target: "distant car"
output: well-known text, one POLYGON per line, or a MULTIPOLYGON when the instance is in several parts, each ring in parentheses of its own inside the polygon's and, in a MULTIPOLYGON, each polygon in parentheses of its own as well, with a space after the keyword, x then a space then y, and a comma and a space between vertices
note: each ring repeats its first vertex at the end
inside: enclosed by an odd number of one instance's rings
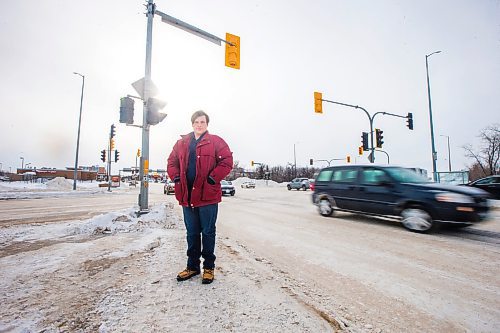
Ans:
POLYGON ((321 170, 315 181, 315 189, 313 195, 313 203, 317 205, 320 215, 329 216, 338 210, 361 214, 398 218, 406 229, 418 232, 430 232, 441 224, 453 224, 459 227, 469 225, 486 219, 489 212, 488 193, 480 189, 461 186, 439 184, 431 182, 424 177, 406 168, 387 166, 379 166, 348 165, 344 166, 327 167, 321 170))
POLYGON ((5 176, 0 176, 0 181, 9 181, 10 180, 9 177, 5 176))
POLYGON ((310 183, 308 178, 296 178, 291 181, 291 182, 287 184, 287 189, 290 190, 294 189, 298 190, 302 190, 306 191, 306 190, 310 189, 310 183))
POLYGON ((173 181, 169 180, 165 182, 164 187, 164 194, 168 194, 167 195, 171 193, 175 193, 175 185, 173 181))
POLYGON ((500 200, 500 175, 495 175, 491 176, 476 180, 464 185, 479 188, 491 194, 491 198, 495 199, 500 200))
POLYGON ((241 188, 255 188, 255 182, 250 181, 246 181, 241 184, 241 188))
POLYGON ((222 180, 221 182, 221 186, 222 194, 228 194, 232 196, 236 195, 235 194, 235 188, 231 181, 222 180))

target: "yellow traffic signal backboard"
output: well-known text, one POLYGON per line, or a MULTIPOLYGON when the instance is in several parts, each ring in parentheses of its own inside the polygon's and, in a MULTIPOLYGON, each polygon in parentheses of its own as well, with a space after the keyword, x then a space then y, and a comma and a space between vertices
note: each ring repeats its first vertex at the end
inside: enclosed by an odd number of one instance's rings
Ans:
POLYGON ((314 92, 314 109, 316 113, 323 113, 322 108, 322 93, 318 92, 314 92))
POLYGON ((240 37, 232 34, 226 33, 226 41, 231 44, 226 43, 225 52, 225 65, 232 68, 236 69, 240 69, 240 37))

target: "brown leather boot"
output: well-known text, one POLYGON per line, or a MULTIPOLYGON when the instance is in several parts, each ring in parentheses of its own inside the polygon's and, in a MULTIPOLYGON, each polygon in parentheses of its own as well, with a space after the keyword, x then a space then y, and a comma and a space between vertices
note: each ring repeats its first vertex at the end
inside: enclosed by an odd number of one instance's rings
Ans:
POLYGON ((184 281, 189 279, 201 273, 200 272, 199 270, 193 270, 189 268, 187 268, 182 271, 178 273, 177 277, 177 281, 184 281))
POLYGON ((203 275, 202 284, 209 284, 213 282, 214 278, 214 269, 204 269, 203 275))

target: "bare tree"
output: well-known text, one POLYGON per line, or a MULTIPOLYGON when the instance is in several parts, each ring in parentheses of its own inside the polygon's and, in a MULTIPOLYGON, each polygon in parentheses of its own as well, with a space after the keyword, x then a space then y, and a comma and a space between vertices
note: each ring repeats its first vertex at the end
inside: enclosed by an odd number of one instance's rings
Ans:
POLYGON ((497 123, 487 127, 480 132, 479 137, 481 140, 481 145, 478 151, 473 150, 472 145, 468 144, 463 147, 466 152, 465 156, 474 159, 475 163, 470 169, 476 172, 480 169, 483 177, 500 173, 499 167, 500 153, 500 125, 497 123))

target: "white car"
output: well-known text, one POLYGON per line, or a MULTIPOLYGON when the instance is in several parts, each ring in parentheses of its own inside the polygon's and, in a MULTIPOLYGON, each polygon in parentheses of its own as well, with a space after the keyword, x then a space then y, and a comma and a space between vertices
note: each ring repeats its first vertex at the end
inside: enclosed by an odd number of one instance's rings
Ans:
POLYGON ((247 181, 246 181, 241 184, 241 188, 255 188, 255 182, 247 181))

